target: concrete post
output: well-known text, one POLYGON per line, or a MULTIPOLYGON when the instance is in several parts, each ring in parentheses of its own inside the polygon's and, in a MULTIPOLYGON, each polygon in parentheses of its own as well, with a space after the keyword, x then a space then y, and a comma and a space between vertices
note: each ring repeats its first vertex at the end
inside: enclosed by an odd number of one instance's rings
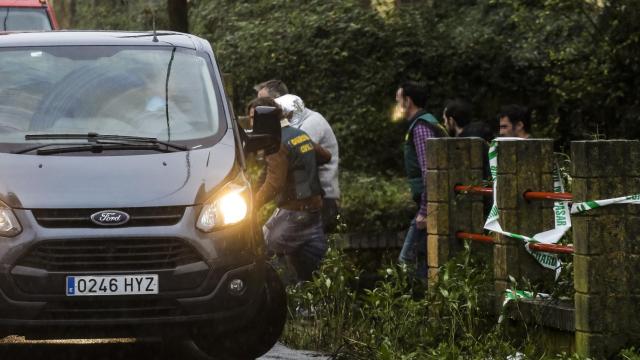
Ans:
MULTIPOLYGON (((575 248, 574 266, 576 349, 579 354, 594 358, 607 358, 618 353, 620 349, 640 341, 640 274, 640 205, 611 205, 572 216, 573 226, 573 240, 575 248)), ((615 140, 611 141, 583 141, 573 142, 571 148, 574 201, 600 200, 640 193, 640 141, 615 140)))
MULTIPOLYGON (((553 191, 553 180, 552 175, 554 164, 553 144, 552 140, 543 139, 527 140, 501 141, 498 148, 498 172, 497 203, 502 228, 507 231, 528 236, 553 228, 554 224, 552 211, 553 201, 526 201, 522 195, 527 191, 553 191)), ((494 248, 494 274, 496 291, 501 295, 509 286, 509 274, 519 281, 526 279, 534 283, 552 283, 554 279, 554 273, 542 267, 525 249, 522 241, 498 234, 494 248)))
POLYGON ((427 140, 427 168, 426 183, 428 214, 427 219, 427 258, 430 285, 437 280, 438 268, 441 266, 461 249, 462 244, 456 237, 456 231, 475 232, 482 232, 484 221, 484 209, 482 196, 457 195, 453 189, 456 184, 481 184, 484 176, 485 157, 487 149, 483 140, 475 138, 441 138, 427 140))

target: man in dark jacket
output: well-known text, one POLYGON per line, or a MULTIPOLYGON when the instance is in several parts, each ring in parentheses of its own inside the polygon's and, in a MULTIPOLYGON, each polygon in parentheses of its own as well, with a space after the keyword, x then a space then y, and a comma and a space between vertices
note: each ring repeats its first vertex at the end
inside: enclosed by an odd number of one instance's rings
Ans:
MULTIPOLYGON (((281 143, 278 152, 266 156, 266 177, 255 197, 256 210, 271 200, 276 200, 277 208, 263 228, 268 250, 282 259, 286 259, 287 264, 295 271, 295 276, 298 281, 311 281, 313 271, 317 269, 327 249, 327 244, 323 230, 321 214, 322 202, 322 193, 317 170, 318 163, 328 162, 331 157, 330 153, 311 141, 310 137, 303 131, 290 126, 288 120, 283 117, 281 121, 281 143)), ((261 98, 254 102, 255 106, 272 106, 281 111, 272 98, 261 98)))
POLYGON ((415 265, 417 275, 423 278, 427 276, 426 255, 426 215, 427 217, 425 186, 426 170, 427 165, 426 158, 427 149, 426 144, 426 139, 446 136, 446 131, 436 119, 424 109, 426 105, 427 95, 424 85, 413 82, 407 82, 398 87, 396 94, 396 101, 402 112, 402 116, 409 122, 409 127, 405 137, 404 150, 404 157, 405 167, 413 199, 419 207, 418 213, 412 221, 404 242, 399 258, 400 262, 415 265))
POLYGON ((447 101, 443 114, 444 122, 450 136, 459 137, 478 137, 483 139, 487 142, 493 141, 494 136, 489 125, 481 121, 472 121, 472 107, 470 103, 460 99, 447 101))

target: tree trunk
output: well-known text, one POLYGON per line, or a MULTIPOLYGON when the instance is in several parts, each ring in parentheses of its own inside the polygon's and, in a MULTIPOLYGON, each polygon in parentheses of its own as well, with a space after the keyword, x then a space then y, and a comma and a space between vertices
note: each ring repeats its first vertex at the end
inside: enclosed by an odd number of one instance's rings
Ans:
POLYGON ((187 33, 188 31, 188 9, 187 0, 168 0, 167 2, 168 6, 167 8, 168 12, 169 24, 170 31, 171 30, 187 33))
POLYGON ((53 4, 57 17, 58 22, 61 29, 68 29, 72 28, 74 24, 75 10, 75 0, 56 0, 51 2, 53 4))

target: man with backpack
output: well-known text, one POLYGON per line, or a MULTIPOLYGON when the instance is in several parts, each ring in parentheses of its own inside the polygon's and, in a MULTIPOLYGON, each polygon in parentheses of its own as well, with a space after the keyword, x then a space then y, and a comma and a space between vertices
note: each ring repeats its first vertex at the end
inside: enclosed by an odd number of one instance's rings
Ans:
POLYGON ((408 231, 399 258, 399 262, 416 266, 416 275, 425 279, 427 275, 426 254, 426 218, 427 214, 425 189, 426 169, 426 155, 427 151, 426 140, 430 138, 443 137, 447 136, 446 129, 438 122, 434 116, 425 110, 427 97, 425 85, 415 82, 405 82, 398 87, 396 94, 396 101, 402 112, 402 116, 409 124, 404 143, 404 158, 405 168, 411 190, 412 197, 420 209, 412 221, 408 231))

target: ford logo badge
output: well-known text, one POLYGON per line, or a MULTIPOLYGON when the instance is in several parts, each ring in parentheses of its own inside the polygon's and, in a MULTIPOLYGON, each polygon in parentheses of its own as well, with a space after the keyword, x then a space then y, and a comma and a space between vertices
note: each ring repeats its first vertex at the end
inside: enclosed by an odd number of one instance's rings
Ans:
POLYGON ((127 213, 121 211, 115 210, 104 210, 95 213, 91 215, 91 219, 95 224, 103 226, 116 226, 124 224, 129 221, 130 217, 127 213))

